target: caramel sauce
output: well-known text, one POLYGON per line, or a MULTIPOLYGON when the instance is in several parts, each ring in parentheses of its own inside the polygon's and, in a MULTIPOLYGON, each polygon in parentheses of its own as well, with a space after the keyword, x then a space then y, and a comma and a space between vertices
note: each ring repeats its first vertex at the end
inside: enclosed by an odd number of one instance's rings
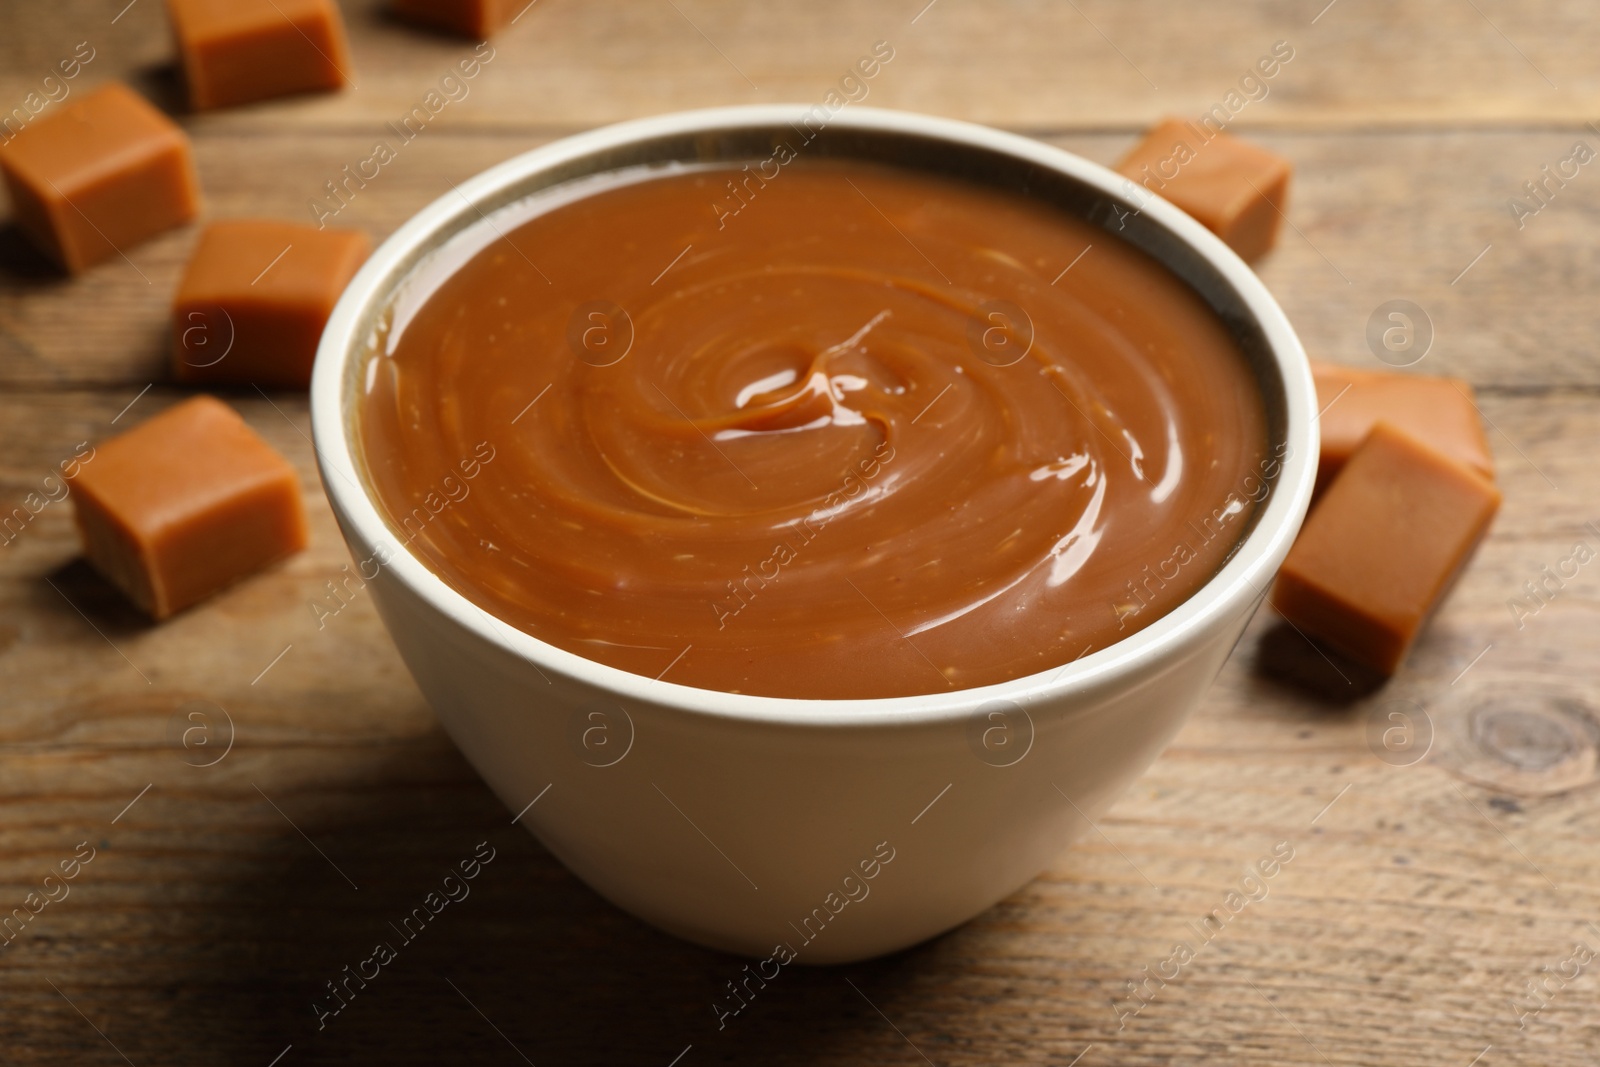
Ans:
POLYGON ((734 169, 678 167, 626 173, 531 199, 456 238, 397 300, 392 323, 366 364, 358 431, 369 478, 394 532, 442 579, 496 617, 562 649, 638 674, 696 687, 784 698, 899 697, 987 685, 1059 667, 1148 626, 1209 580, 1236 546, 1274 472, 1259 385, 1221 320, 1170 271, 1113 235, 1017 195, 921 173, 857 163, 797 162, 762 184, 744 179, 732 214, 734 169))

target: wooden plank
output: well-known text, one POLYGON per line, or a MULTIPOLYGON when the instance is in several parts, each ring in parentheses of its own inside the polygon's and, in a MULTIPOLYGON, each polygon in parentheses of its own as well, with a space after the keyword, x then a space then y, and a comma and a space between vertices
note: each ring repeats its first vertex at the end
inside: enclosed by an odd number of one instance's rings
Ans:
MULTIPOLYGON (((1297 54, 1236 124, 1298 164, 1288 232, 1259 270, 1316 356, 1373 366, 1366 324, 1379 304, 1404 297, 1425 308, 1436 338, 1419 371, 1464 375, 1478 385, 1507 500, 1493 532, 1400 677, 1379 690, 1263 612, 1185 731, 1092 834, 1016 895, 953 934, 889 959, 842 969, 790 969, 722 1031, 709 1007, 741 965, 647 929, 595 897, 520 830, 441 733, 363 596, 320 625, 315 608, 348 560, 315 478, 304 397, 237 392, 228 397, 299 468, 314 524, 310 550, 160 628, 144 624, 78 558, 67 499, 50 503, 0 541, 0 916, 42 888, 45 873, 87 842, 94 860, 0 952, 0 1042, 7 1063, 427 1062, 734 1063, 1169 1063, 1591 1065, 1597 1055, 1592 964, 1523 1020, 1514 1005, 1585 943, 1600 948, 1595 642, 1600 570, 1549 582, 1580 538, 1600 549, 1594 334, 1596 192, 1587 167, 1519 228, 1506 202, 1581 139, 1600 148, 1597 24, 1585 1, 1256 0, 1191 10, 1153 0, 735 3, 542 0, 495 42, 495 59, 339 217, 379 238, 464 176, 565 132, 664 110, 742 102, 819 100, 876 39, 897 49, 864 102, 996 123, 1111 162, 1154 115, 1207 109, 1279 38, 1297 54), (311 1002, 481 840, 498 850, 471 893, 321 1030, 311 1002), (1159 964, 1279 841, 1295 859, 1135 1015, 1125 985, 1159 964), (1546 582, 1548 603, 1527 600, 1526 582, 1546 582)), ((168 234, 70 283, 53 277, 7 228, 0 232, 0 519, 27 500, 77 447, 146 418, 181 394, 166 384, 166 304, 194 232, 168 234)), ((347 3, 359 90, 182 119, 194 137, 211 216, 309 217, 307 202, 474 47, 412 32, 363 0, 347 3)), ((0 37, 0 118, 84 39, 97 50, 73 92, 122 76, 176 110, 169 32, 158 0, 67 0, 17 13, 0 37)))
MULTIPOLYGON (((1588 320, 1570 312, 1600 286, 1600 264, 1589 251, 1600 244, 1600 172, 1586 166, 1536 214, 1518 220, 1507 204, 1531 180, 1564 158, 1579 138, 1600 153, 1600 137, 1584 130, 1347 134, 1260 133, 1257 140, 1295 161, 1297 171, 1280 246, 1257 266, 1314 356, 1380 366, 1365 340, 1368 321, 1380 305, 1397 298, 1413 300, 1430 316, 1435 342, 1418 370, 1463 376, 1483 386, 1518 389, 1533 385, 1600 387, 1600 360, 1588 320)), ((0 340, 0 384, 98 384, 134 389, 168 378, 168 304, 194 239, 193 228, 160 237, 70 282, 55 278, 10 230, 0 234, 0 340)), ((265 215, 312 221, 310 203, 340 168, 371 151, 360 134, 215 134, 199 137, 197 148, 209 216, 265 215)), ((548 141, 548 135, 464 133, 441 130, 420 136, 333 219, 382 239, 415 212, 475 172, 548 141)), ((1099 162, 1112 163, 1134 139, 1123 134, 1058 137, 1049 140, 1099 162)))
MULTIPOLYGON (((689 1044, 696 1062, 920 1061, 874 1006, 936 1063, 1065 1063, 1093 1044, 1083 1062, 1154 1064, 1210 1057, 1232 1062, 1465 1064, 1489 1043, 1552 1066, 1592 1063, 1591 1001, 1577 985, 1519 1031, 1511 1005, 1543 965, 1558 966, 1599 911, 1591 653, 1600 586, 1586 569, 1519 631, 1505 601, 1567 551, 1595 512, 1600 434, 1584 396, 1488 396, 1484 412, 1511 437, 1494 442, 1508 501, 1493 533, 1400 678, 1379 693, 1344 681, 1322 656, 1264 612, 1179 740, 1090 837, 1017 895, 952 935, 894 958, 844 970, 796 971, 721 1032, 708 1005, 740 965, 647 930, 599 901, 521 832, 440 733, 362 597, 318 630, 310 604, 347 559, 315 480, 302 399, 236 397, 248 420, 298 464, 314 518, 311 550, 161 628, 142 625, 75 557, 67 502, 49 505, 0 555, 0 682, 8 713, 0 727, 0 899, 17 903, 82 840, 98 850, 71 892, 4 952, 0 1036, 16 1062, 115 1062, 117 1057, 48 983, 53 981, 134 1062, 266 1061, 292 1043, 296 1059, 434 1061, 448 1054, 519 1062, 447 978, 533 1061, 666 1062, 689 1044), (485 839, 500 852, 466 902, 321 1032, 310 1000, 452 864, 485 839), (1278 841, 1294 847, 1295 860, 1136 1016, 1120 1020, 1126 982, 1164 959, 1278 841), (1425 761, 1398 767, 1377 758, 1368 729, 1397 701, 1414 701, 1437 738, 1425 761), (222 738, 217 706, 231 714, 235 747, 212 767, 190 767, 220 751, 174 741, 173 715, 203 709, 222 738), (1519 746, 1474 735, 1485 710, 1529 714, 1519 746), (1560 792, 1541 796, 1525 766, 1570 741, 1560 792), (1577 701, 1565 710, 1536 699, 1555 687, 1577 701)), ((99 390, 0 398, 9 443, 0 485, 15 501, 81 441, 106 432, 128 398, 99 390)), ((117 422, 147 418, 177 395, 158 386, 117 422)))
MULTIPOLYGON (((869 89, 869 103, 1036 130, 1135 128, 1166 112, 1197 113, 1220 101, 1277 41, 1287 41, 1295 56, 1259 100, 1237 109, 1240 124, 1325 128, 1449 124, 1585 122, 1600 114, 1600 81, 1590 60, 1600 34, 1583 0, 1515 4, 1507 0, 1417 0, 1400 6, 1381 0, 1260 0, 1205 7, 1203 16, 1179 13, 1162 0, 1011 0, 1007 2, 799 0, 750 7, 735 0, 682 0, 674 5, 615 1, 540 0, 494 42, 495 59, 442 121, 481 128, 583 127, 670 110, 748 102, 819 101, 878 39, 894 45, 896 57, 869 89)), ((399 120, 474 46, 399 26, 384 14, 382 0, 342 3, 352 40, 354 92, 203 116, 199 128, 363 128, 399 120)), ((157 0, 138 0, 112 24, 127 0, 66 0, 28 12, 26 30, 0 44, 0 103, 13 108, 82 40, 97 50, 82 83, 128 76, 175 109, 181 100, 166 17, 157 0)))

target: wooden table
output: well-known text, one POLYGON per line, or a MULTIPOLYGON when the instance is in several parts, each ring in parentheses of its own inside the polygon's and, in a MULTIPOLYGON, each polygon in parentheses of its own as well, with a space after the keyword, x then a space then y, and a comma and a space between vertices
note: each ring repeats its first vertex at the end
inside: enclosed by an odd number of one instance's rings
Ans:
MULTIPOLYGON (((734 0, 542 0, 494 42, 495 59, 340 215, 378 238, 463 178, 525 149, 600 123, 684 107, 755 101, 816 101, 880 38, 896 50, 866 102, 989 122, 1110 162, 1159 113, 1200 114, 1280 39, 1295 55, 1235 126, 1297 164, 1290 226, 1260 271, 1316 356, 1376 367, 1364 337, 1374 308, 1401 297, 1424 307, 1436 336, 1418 370, 1470 378, 1491 426, 1506 502, 1493 533, 1402 674, 1381 690, 1359 684, 1263 611, 1189 727, 1091 835, 1015 896, 952 934, 892 958, 848 968, 797 970, 719 1032, 710 1005, 739 964, 657 933, 603 903, 519 829, 439 730, 365 599, 318 626, 311 607, 348 559, 316 480, 303 395, 232 395, 247 419, 299 465, 314 520, 311 550, 162 627, 146 626, 78 558, 68 502, 50 503, 0 550, 0 913, 8 913, 76 851, 94 856, 0 954, 0 1063, 507 1063, 856 1063, 1592 1065, 1600 1054, 1600 963, 1570 963, 1576 941, 1600 949, 1596 565, 1585 565, 1520 627, 1509 602, 1582 540, 1600 550, 1597 319, 1600 165, 1587 166, 1520 227, 1507 202, 1581 140, 1600 151, 1600 23, 1587 0, 1334 0, 1183 5, 1144 0, 739 3, 734 0), (319 1032, 312 999, 480 840, 498 853, 471 893, 319 1032), (1134 1017, 1113 1006, 1280 841, 1295 860, 1134 1017)), ((8 227, 0 245, 0 506, 18 506, 73 449, 144 419, 182 395, 168 383, 166 307, 195 231, 175 231, 69 282, 55 277, 8 227)), ((194 138, 209 214, 305 217, 326 181, 357 160, 473 46, 408 31, 365 0, 346 3, 358 89, 183 119, 194 138)), ((171 108, 178 92, 160 0, 6 1, 0 17, 0 108, 16 106, 82 40, 96 51, 73 91, 120 76, 171 108)))

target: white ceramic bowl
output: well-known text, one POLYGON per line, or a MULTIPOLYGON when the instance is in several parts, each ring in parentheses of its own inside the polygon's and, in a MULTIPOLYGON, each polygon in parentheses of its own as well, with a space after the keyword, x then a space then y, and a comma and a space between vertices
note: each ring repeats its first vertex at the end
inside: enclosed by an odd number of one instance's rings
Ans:
POLYGON ((1219 573, 1181 606, 1135 635, 1064 668, 979 689, 894 699, 796 700, 712 692, 634 675, 558 649, 493 618, 447 586, 405 548, 375 507, 353 439, 360 359, 395 287, 444 240, 497 209, 554 183, 652 160, 761 159, 778 140, 796 140, 804 106, 756 106, 681 113, 616 125, 550 144, 490 169, 425 208, 379 247, 342 296, 321 341, 310 398, 324 488, 356 560, 390 557, 370 584, 380 613, 417 683, 460 748, 512 812, 572 871, 627 912, 692 941, 742 954, 819 963, 855 960, 906 947, 970 919, 1035 877, 1157 757, 1205 692, 1254 612, 1296 534, 1310 499, 1317 451, 1315 392, 1305 354, 1281 310, 1250 269, 1218 239, 1182 212, 1094 163, 1035 141, 972 124, 849 106, 800 155, 863 158, 957 174, 1029 192, 1145 248, 1191 284, 1228 322, 1257 370, 1281 462, 1245 539, 1219 573))

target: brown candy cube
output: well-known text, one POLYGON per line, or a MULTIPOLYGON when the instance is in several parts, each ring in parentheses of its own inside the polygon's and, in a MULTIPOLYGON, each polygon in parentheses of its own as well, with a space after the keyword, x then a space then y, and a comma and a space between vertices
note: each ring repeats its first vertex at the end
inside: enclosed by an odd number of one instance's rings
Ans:
POLYGON ((199 211, 199 188, 187 137, 178 126, 126 86, 112 82, 30 125, 0 148, 0 167, 12 200, 14 221, 33 243, 63 267, 74 273, 121 253, 142 240, 192 219, 199 211))
POLYGON ((1317 467, 1317 491, 1321 494, 1379 422, 1388 422, 1494 481, 1494 457, 1468 383, 1455 378, 1425 378, 1419 374, 1395 374, 1315 362, 1309 367, 1317 384, 1317 404, 1322 410, 1322 457, 1317 467))
POLYGON ((1487 529, 1502 499, 1498 490, 1476 471, 1386 422, 1378 422, 1347 463, 1305 523, 1280 572, 1273 597, 1274 607, 1300 630, 1384 675, 1395 673, 1420 630, 1487 529))
POLYGON ((1316 489, 1320 492, 1332 481, 1378 421, 1386 421, 1493 480, 1494 462, 1469 383, 1456 379, 1364 370, 1313 361, 1312 367, 1319 400, 1321 447, 1316 489))
POLYGON ((483 41, 503 28, 523 9, 529 6, 529 0, 392 0, 391 9, 398 18, 414 24, 483 41))
POLYGON ((1286 203, 1292 167, 1288 161, 1237 137, 1180 119, 1168 118, 1159 123, 1115 166, 1117 171, 1151 192, 1159 194, 1198 220, 1247 260, 1255 260, 1273 247, 1286 203))
POLYGON ((229 107, 294 93, 342 88, 347 82, 351 63, 342 18, 334 0, 166 0, 188 86, 191 107, 197 110, 229 107))
POLYGON ((299 481, 293 468, 220 400, 199 395, 98 446, 94 463, 84 465, 74 480, 75 517, 88 560, 148 615, 160 620, 202 600, 230 584, 305 546, 307 531, 299 481))
POLYGON ((206 226, 186 269, 174 301, 174 376, 184 382, 218 382, 302 388, 308 386, 315 353, 323 328, 342 291, 370 253, 370 241, 360 232, 267 220, 223 220, 206 226))

